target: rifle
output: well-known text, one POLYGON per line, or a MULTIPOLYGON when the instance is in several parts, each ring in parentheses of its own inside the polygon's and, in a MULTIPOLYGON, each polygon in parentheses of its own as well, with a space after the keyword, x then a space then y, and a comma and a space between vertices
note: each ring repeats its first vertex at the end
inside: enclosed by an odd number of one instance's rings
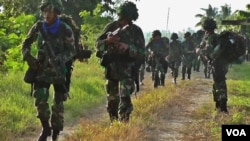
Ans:
POLYGON ((119 34, 120 32, 124 30, 128 27, 130 26, 127 24, 122 27, 119 27, 115 30, 111 32, 107 32, 107 35, 110 36, 115 36, 119 34))
MULTIPOLYGON (((101 51, 97 51, 96 56, 99 58, 101 58, 101 65, 105 67, 114 59, 113 54, 112 54, 107 51, 103 52, 101 51)), ((130 26, 127 24, 122 27, 119 27, 113 31, 111 32, 107 32, 105 36, 106 36, 106 38, 110 36, 117 36, 128 27, 130 26)), ((114 46, 116 45, 112 45, 112 47, 114 46)))
MULTIPOLYGON (((55 53, 53 49, 53 47, 49 38, 46 32, 45 33, 41 27, 40 30, 40 31, 44 40, 43 42, 43 46, 46 54, 49 58, 49 61, 54 71, 56 77, 53 77, 52 79, 52 83, 57 84, 62 84, 63 88, 66 92, 65 95, 64 100, 65 102, 68 96, 70 98, 68 91, 65 84, 66 81, 65 76, 62 72, 65 68, 66 70, 65 62, 61 59, 63 58, 58 57, 55 53)), ((44 71, 46 71, 45 69, 44 71)))

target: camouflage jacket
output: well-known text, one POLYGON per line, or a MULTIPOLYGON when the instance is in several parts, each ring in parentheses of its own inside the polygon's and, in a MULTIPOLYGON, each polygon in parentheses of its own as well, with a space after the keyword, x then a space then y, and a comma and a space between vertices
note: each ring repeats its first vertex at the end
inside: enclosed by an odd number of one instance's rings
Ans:
POLYGON ((205 34, 200 46, 200 47, 202 50, 202 56, 204 56, 208 59, 211 60, 215 59, 219 57, 219 52, 223 51, 222 50, 218 48, 216 48, 216 47, 218 43, 218 34, 217 34, 213 32, 209 33, 207 33, 205 34), (214 55, 217 54, 216 56, 214 55))
MULTIPOLYGON (((48 32, 45 27, 45 23, 40 21, 36 22, 32 27, 28 33, 28 34, 22 45, 22 53, 24 57, 27 54, 32 54, 31 51, 32 44, 37 41, 37 60, 44 70, 51 68, 50 59, 53 59, 48 54, 49 51, 44 47, 48 44, 46 44, 45 41, 49 41, 51 45, 51 47, 56 57, 62 58, 60 59, 63 62, 61 63, 65 63, 71 60, 72 60, 75 55, 75 49, 74 38, 72 30, 68 25, 58 19, 56 20, 57 24, 57 28, 53 28, 58 32, 52 33, 48 32), (47 33, 42 35, 43 31, 45 33, 47 33), (43 36, 46 35, 46 37, 43 36)), ((64 73, 65 75, 65 72, 61 72, 64 73)), ((53 26, 56 24, 52 25, 53 26)), ((66 70, 61 70, 64 71, 66 70)))
POLYGON ((169 62, 176 62, 176 61, 178 62, 182 61, 183 55, 182 49, 182 45, 180 41, 178 40, 174 40, 170 42, 170 45, 168 58, 169 62))
POLYGON ((107 37, 109 32, 113 32, 114 31, 118 28, 122 28, 117 20, 106 25, 103 32, 99 37, 96 42, 96 47, 98 51, 105 52, 109 53, 113 55, 113 61, 116 62, 139 62, 143 60, 145 60, 145 41, 143 33, 141 29, 141 28, 134 24, 130 24, 127 28, 120 32, 117 36, 119 36, 121 42, 125 43, 129 45, 129 50, 121 54, 115 45, 109 45, 105 44, 105 40, 107 37))
POLYGON ((188 39, 182 42, 183 60, 183 63, 186 64, 191 64, 193 60, 195 57, 195 44, 193 40, 192 39, 188 39))
POLYGON ((165 58, 168 54, 168 46, 161 37, 159 40, 153 40, 153 39, 146 45, 146 49, 149 51, 152 51, 153 55, 154 58, 158 60, 162 58, 165 58))

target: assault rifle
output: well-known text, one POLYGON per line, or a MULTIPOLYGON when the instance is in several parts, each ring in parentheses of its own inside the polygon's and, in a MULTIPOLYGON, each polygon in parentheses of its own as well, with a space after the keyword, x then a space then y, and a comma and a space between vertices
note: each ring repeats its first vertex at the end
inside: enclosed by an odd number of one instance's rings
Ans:
POLYGON ((117 35, 122 31, 124 30, 128 27, 130 26, 127 24, 122 27, 120 27, 115 30, 111 32, 107 32, 107 35, 110 36, 116 36, 117 35))
MULTIPOLYGON (((64 69, 66 69, 65 63, 63 59, 55 54, 54 50, 53 49, 53 45, 52 47, 51 42, 47 35, 47 33, 42 30, 44 29, 41 29, 41 33, 44 40, 43 45, 46 54, 49 58, 50 65, 51 65, 54 72, 52 73, 55 73, 55 77, 52 77, 51 80, 53 84, 62 84, 63 88, 66 91, 64 99, 65 100, 66 100, 68 96, 70 99, 70 97, 67 91, 68 91, 65 84, 66 80, 65 76, 62 73, 64 69)), ((45 69, 44 71, 46 71, 45 69)))

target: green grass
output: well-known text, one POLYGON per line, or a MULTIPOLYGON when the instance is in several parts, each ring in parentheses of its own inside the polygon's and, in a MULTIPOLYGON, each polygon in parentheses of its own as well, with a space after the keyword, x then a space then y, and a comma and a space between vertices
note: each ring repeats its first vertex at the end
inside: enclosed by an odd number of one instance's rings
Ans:
MULTIPOLYGON (((200 121, 200 122, 201 123, 192 125, 193 129, 189 134, 195 133, 197 132, 201 132, 205 135, 205 139, 209 139, 211 141, 221 141, 221 125, 226 124, 250 124, 250 87, 249 89, 250 81, 250 64, 249 62, 245 62, 242 64, 233 64, 229 69, 229 71, 227 75, 228 99, 229 115, 222 114, 215 111, 214 110, 214 103, 210 103, 201 107, 194 113, 193 114, 195 118, 196 119, 200 121)), ((193 138, 189 140, 197 140, 197 138, 193 139, 193 138)))
MULTIPOLYGON (((8 74, 1 74, 0 85, 0 135, 0 139, 4 141, 11 140, 17 136, 25 135, 36 130, 40 130, 40 124, 36 116, 36 109, 34 105, 34 98, 30 96, 30 85, 25 83, 23 79, 24 72, 11 72, 8 74)), ((71 88, 70 92, 71 98, 65 102, 65 122, 68 124, 72 123, 76 121, 84 114, 90 109, 95 107, 101 104, 105 103, 106 96, 104 90, 104 86, 105 82, 103 78, 103 69, 99 67, 97 59, 94 57, 90 59, 88 64, 85 63, 75 62, 74 67, 72 78, 71 88)), ((49 101, 51 105, 53 95, 53 87, 51 87, 50 92, 50 97, 49 101)))
MULTIPOLYGON (((129 124, 123 124, 115 123, 111 129, 108 125, 108 119, 105 119, 105 122, 101 121, 97 123, 90 120, 82 122, 75 134, 67 138, 67 141, 78 141, 79 139, 90 140, 101 140, 105 141, 120 140, 134 140, 138 141, 146 139, 146 132, 153 126, 162 110, 169 111, 167 113, 176 112, 172 109, 173 105, 183 104, 182 96, 185 91, 190 91, 194 88, 189 86, 197 85, 195 84, 198 82, 192 81, 192 83, 181 83, 177 86, 171 85, 164 89, 160 88, 153 91, 147 88, 148 91, 142 91, 142 94, 139 94, 137 99, 133 100, 134 107, 133 116, 129 124)), ((229 116, 220 114, 214 111, 214 102, 204 104, 194 112, 192 117, 198 121, 188 127, 184 133, 186 133, 186 141, 206 139, 210 141, 221 141, 221 124, 250 124, 250 89, 248 88, 250 83, 250 63, 244 63, 239 65, 235 63, 231 66, 227 75, 228 97, 229 99, 228 103, 230 114, 229 116), (190 134, 201 133, 202 136, 198 136, 190 137, 190 134)), ((0 139, 4 141, 11 140, 19 136, 24 136, 39 129, 40 131, 40 124, 36 116, 36 111, 34 105, 34 98, 29 95, 30 86, 24 83, 22 79, 24 72, 15 72, 7 75, 1 74, 0 85, 0 130, 0 139)), ((103 74, 104 69, 100 67, 95 57, 90 60, 89 64, 77 62, 75 64, 72 79, 72 85, 70 93, 71 97, 65 104, 65 120, 66 124, 76 123, 75 122, 94 108, 104 104, 106 99, 104 88, 105 82, 103 74)), ((51 89, 50 103, 52 98, 53 89, 51 89)))

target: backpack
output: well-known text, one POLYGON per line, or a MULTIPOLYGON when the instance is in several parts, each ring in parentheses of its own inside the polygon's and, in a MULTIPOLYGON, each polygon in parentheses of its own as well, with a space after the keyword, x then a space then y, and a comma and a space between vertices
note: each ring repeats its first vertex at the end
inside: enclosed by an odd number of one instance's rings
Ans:
POLYGON ((223 49, 224 47, 223 57, 230 63, 237 61, 239 58, 240 57, 245 54, 246 50, 246 43, 244 37, 237 33, 230 31, 224 31, 220 33, 218 39, 220 46, 222 46, 223 49))

